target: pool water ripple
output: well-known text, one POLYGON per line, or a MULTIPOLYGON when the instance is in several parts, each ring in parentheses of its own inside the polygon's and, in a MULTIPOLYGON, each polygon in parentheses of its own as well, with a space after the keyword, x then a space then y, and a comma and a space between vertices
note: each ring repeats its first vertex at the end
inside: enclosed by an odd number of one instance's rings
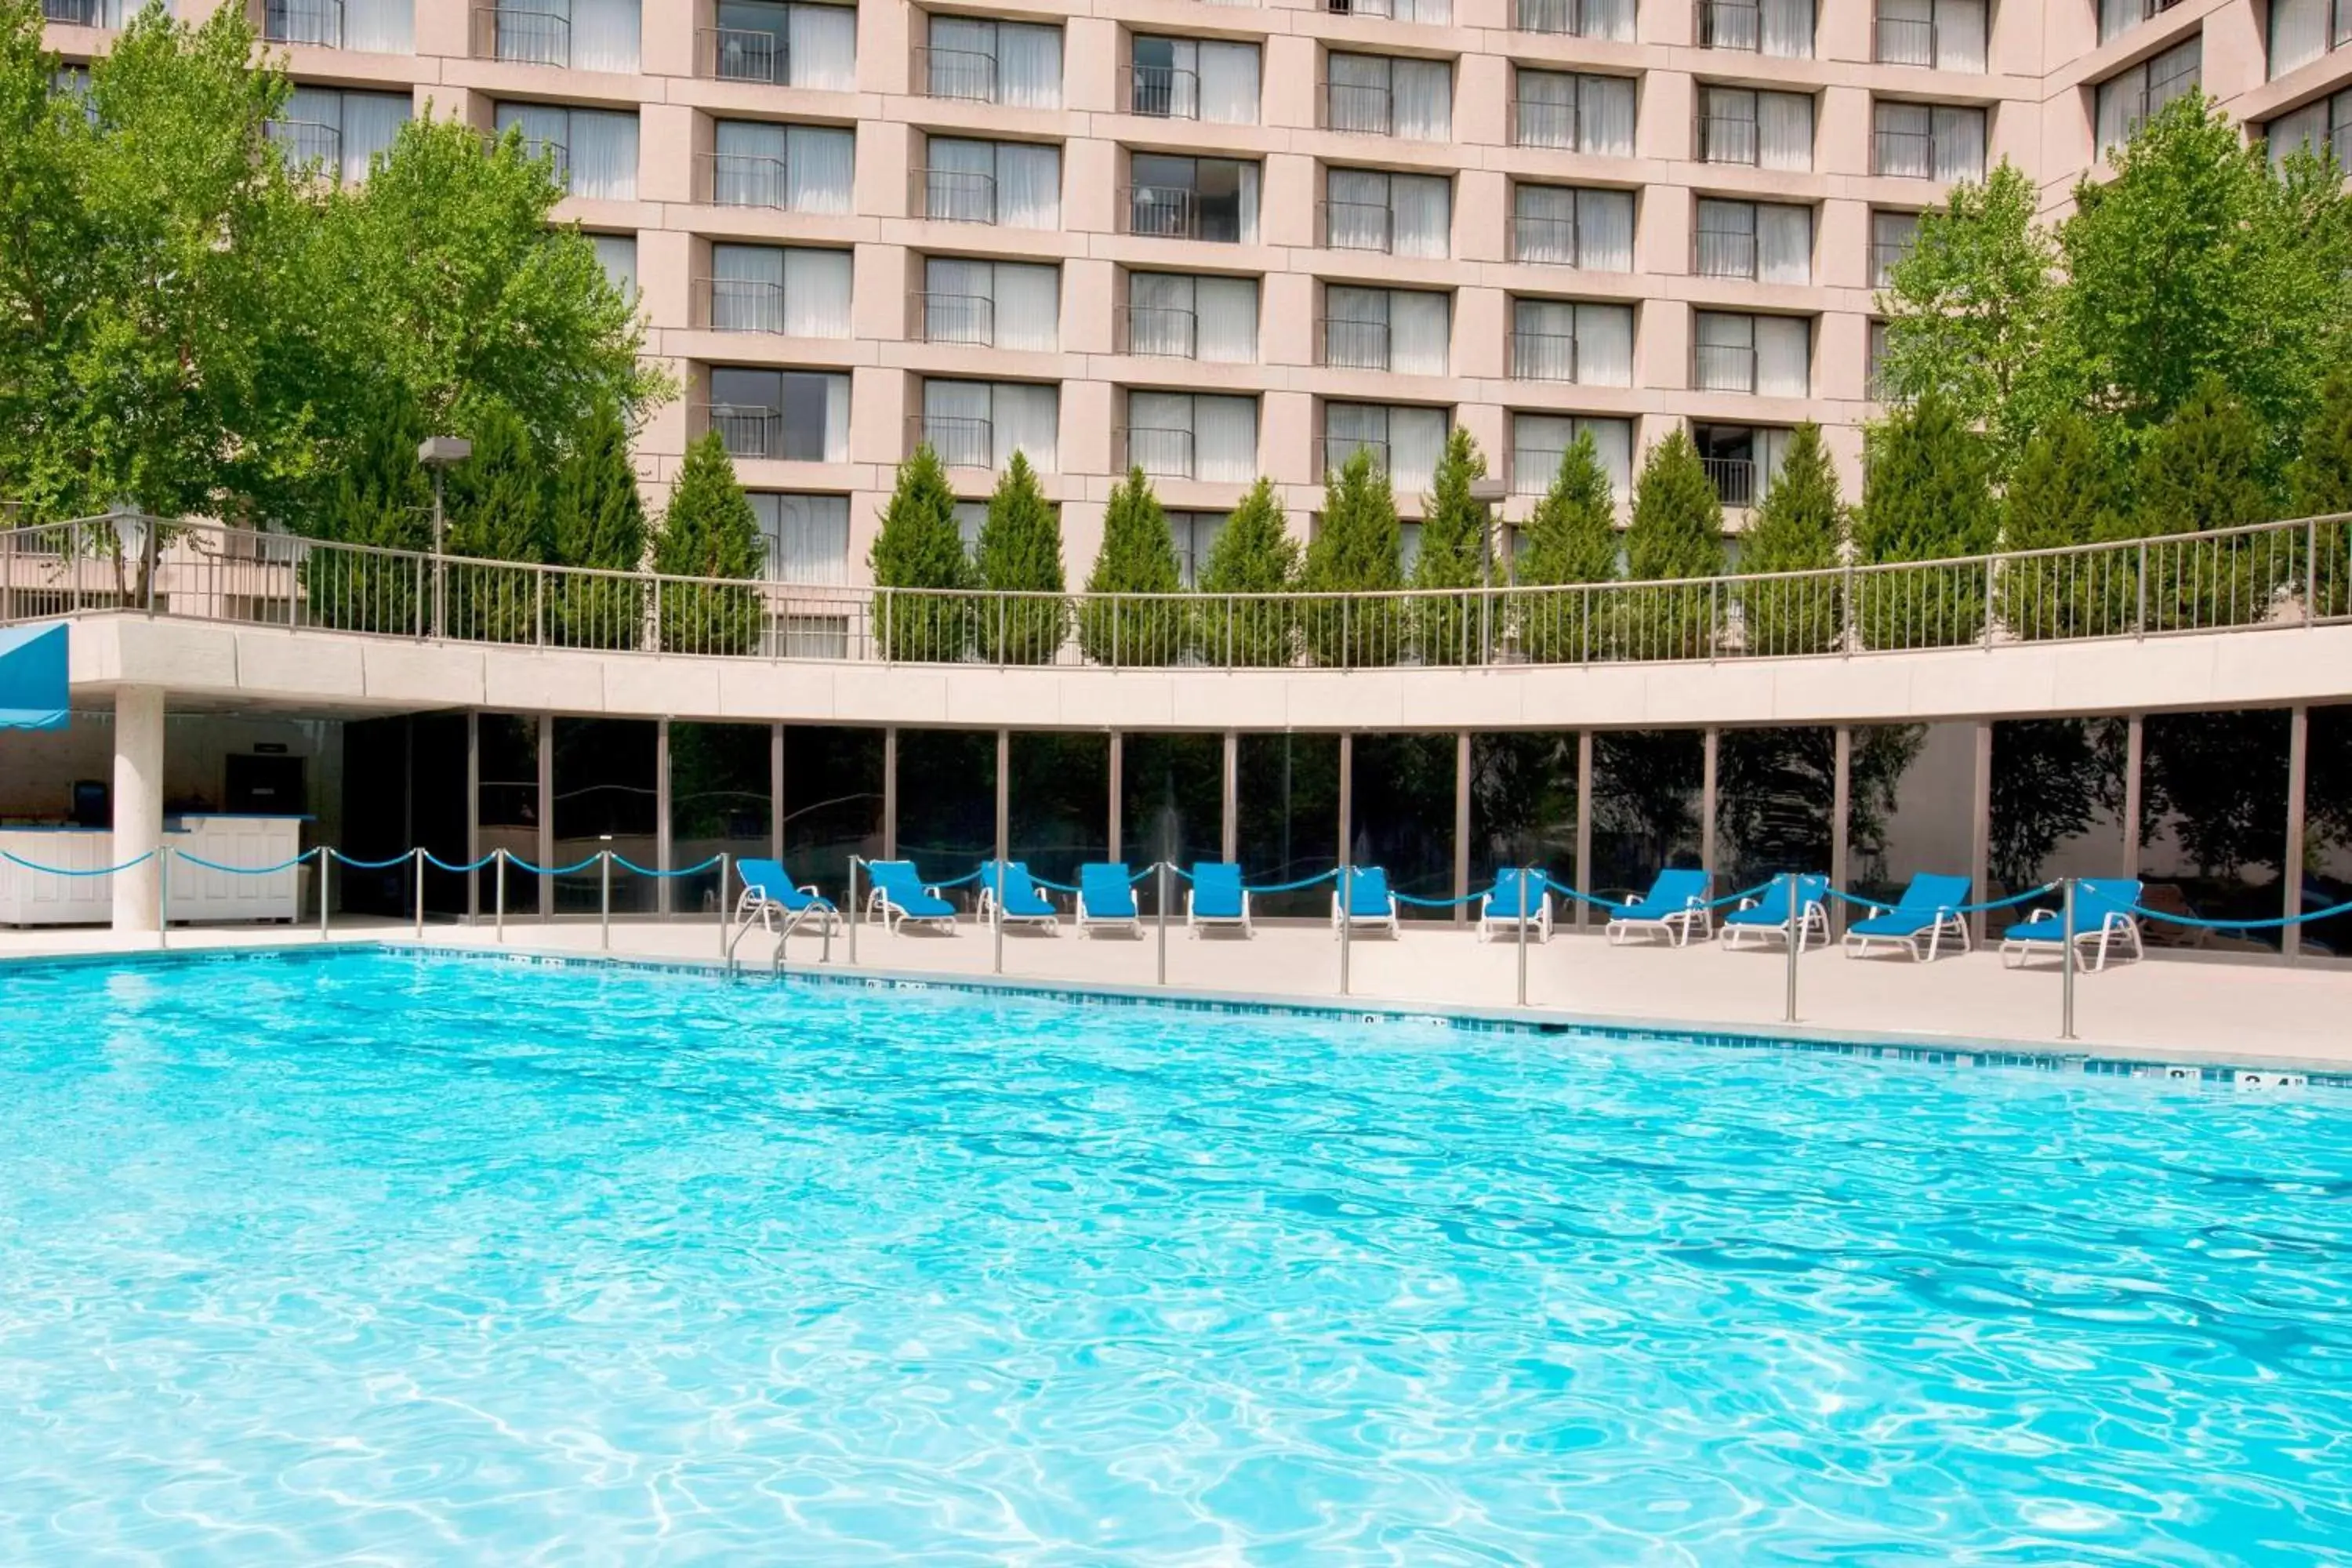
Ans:
POLYGON ((7 971, 0 994, 0 1561, 1139 1563, 2352 1563, 2352 1096, 2261 1097, 2113 1078, 1943 1068, 1687 1046, 832 987, 793 987, 383 954, 297 962, 7 971))

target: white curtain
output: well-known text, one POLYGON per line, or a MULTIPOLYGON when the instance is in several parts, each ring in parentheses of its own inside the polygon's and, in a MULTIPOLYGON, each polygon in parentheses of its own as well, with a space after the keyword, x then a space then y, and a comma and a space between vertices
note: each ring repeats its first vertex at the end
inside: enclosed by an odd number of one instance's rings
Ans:
POLYGON ((1193 399, 1193 479, 1211 482, 1245 484, 1255 479, 1257 472, 1257 401, 1252 396, 1201 395, 1193 399))
POLYGON ((389 152, 401 128, 412 116, 413 100, 408 93, 352 92, 342 94, 341 153, 343 178, 349 183, 365 178, 374 154, 389 152))
POLYGON ((1129 351, 1134 354, 1157 357, 1190 357, 1194 352, 1195 279, 1186 275, 1137 272, 1129 274, 1129 351))
POLYGON ((1358 447, 1370 447, 1376 458, 1386 460, 1389 437, 1389 412, 1383 405, 1336 403, 1325 405, 1325 466, 1332 471, 1341 468, 1358 447))
POLYGON ((1632 271, 1635 203, 1632 192, 1587 190, 1577 193, 1576 209, 1578 250, 1577 265, 1586 269, 1622 272, 1632 271))
POLYGON ((846 584, 850 502, 845 496, 785 494, 753 496, 754 502, 768 502, 761 521, 773 542, 772 570, 778 581, 816 585, 838 585, 846 584))
POLYGON ((1000 262, 993 265, 992 288, 995 348, 1049 353, 1058 348, 1058 328, 1060 272, 1056 266, 1000 262))
POLYGON ((1578 191, 1565 187, 1521 184, 1515 186, 1513 258, 1520 261, 1560 265, 1575 265, 1576 257, 1578 191))
POLYGON ((1935 64, 1941 69, 1982 73, 1988 68, 1988 22, 1985 0, 1935 0, 1935 64))
POLYGON ((2101 156, 2126 142, 2137 122, 2145 79, 2141 70, 2137 68, 2099 85, 2095 92, 2095 142, 2101 156))
POLYGON ((572 0, 570 65, 574 69, 633 73, 638 69, 642 27, 639 0, 572 0))
POLYGON ((992 100, 998 90, 995 23, 933 13, 929 23, 929 95, 937 98, 992 100))
POLYGON ((1812 212, 1809 207, 1780 204, 1759 204, 1755 209, 1758 255, 1757 278, 1764 282, 1805 284, 1811 281, 1811 248, 1812 212))
POLYGON ((1575 343, 1577 306, 1572 301, 1521 299, 1515 302, 1513 318, 1512 374, 1517 379, 1570 382, 1577 379, 1575 343))
POLYGON ((1614 497, 1622 502, 1631 492, 1633 477, 1633 427, 1630 420, 1611 418, 1584 418, 1575 421, 1579 432, 1590 434, 1603 471, 1610 479, 1614 497))
POLYGON ((1379 172, 1332 168, 1327 173, 1327 242, 1333 248, 1385 249, 1390 243, 1389 176, 1379 172))
POLYGON ((1239 243, 1254 245, 1259 240, 1260 165, 1254 162, 1242 162, 1237 164, 1237 204, 1239 210, 1239 243))
POLYGON ((1395 174, 1390 177, 1393 206, 1392 253, 1401 257, 1444 258, 1450 254, 1450 180, 1441 176, 1395 174))
POLYGON ((712 291, 709 326, 719 331, 780 333, 785 331, 787 273, 785 252, 780 247, 716 244, 711 247, 712 291))
POLYGON ((989 383, 933 379, 925 381, 923 405, 927 438, 945 464, 961 467, 997 466, 994 443, 986 434, 992 413, 992 388, 989 383))
POLYGON ((928 184, 926 216, 936 219, 972 222, 994 222, 1001 208, 1001 198, 995 190, 996 168, 995 144, 984 142, 933 136, 927 138, 924 157, 932 177, 928 184))
POLYGON ((1408 140, 1444 142, 1451 137, 1451 94, 1452 68, 1451 62, 1399 58, 1393 61, 1394 135, 1408 140))
POLYGON ((719 156, 768 158, 782 162, 787 157, 787 127, 774 123, 730 121, 719 121, 714 123, 714 150, 719 156))
POLYGON ((1197 353, 1200 360, 1216 363, 1254 363, 1257 357, 1258 284, 1254 278, 1202 277, 1194 280, 1192 307, 1197 312, 1197 353))
POLYGON ((1936 0, 1877 0, 1876 58, 1884 63, 1927 67, 1935 64, 1935 20, 1936 0))
POLYGON ((638 154, 638 121, 635 113, 572 110, 570 115, 572 195, 589 199, 633 200, 636 197, 638 154))
POLYGON ((1754 203, 1701 197, 1696 201, 1695 259, 1698 275, 1712 277, 1753 277, 1758 267, 1755 248, 1758 209, 1754 203))
POLYGON ((2328 148, 2330 132, 2330 101, 2324 99, 2272 120, 2264 131, 2271 164, 2274 171, 2282 167, 2286 157, 2298 151, 2307 151, 2315 154, 2328 148))
POLYGON ((1156 476, 1189 478, 1195 460, 1194 399, 1188 394, 1133 389, 1128 395, 1128 461, 1156 476))
POLYGON ((926 259, 924 315, 925 339, 937 342, 989 343, 994 334, 993 266, 986 261, 933 256, 926 259))
POLYGON ((1512 489, 1518 494, 1540 494, 1547 490, 1559 468, 1562 454, 1573 444, 1573 420, 1568 416, 1520 414, 1513 416, 1511 474, 1512 489))
POLYGON ((1580 151, 1601 155, 1632 156, 1634 145, 1635 83, 1632 79, 1608 76, 1584 76, 1578 79, 1578 135, 1580 151))
POLYGON ((2271 0, 2268 74, 2273 80, 2325 54, 2330 46, 2330 0, 2271 0))
POLYGON ((1784 429, 1766 427, 1754 431, 1754 449, 1763 487, 1766 491, 1780 472, 1793 432, 1784 429))
POLYGON ((1635 18, 1636 0, 1582 0, 1582 36, 1590 38, 1630 42, 1635 38, 1635 18))
POLYGON ((1814 16, 1812 0, 1761 0, 1761 53, 1782 58, 1810 58, 1813 52, 1814 16))
POLYGON ((800 125, 785 127, 785 205, 790 211, 816 214, 846 214, 851 210, 854 181, 855 133, 847 130, 800 125))
POLYGON ((1255 44, 1202 41, 1197 44, 1198 110, 1201 120, 1217 123, 1256 124, 1260 92, 1260 55, 1255 44))
POLYGON ((1325 125, 1330 130, 1350 132, 1389 134, 1395 123, 1391 60, 1381 57, 1332 51, 1327 58, 1328 86, 1325 105, 1325 125))
POLYGON ((614 289, 625 298, 634 300, 638 291, 636 269, 636 237, 633 235, 593 234, 590 237, 599 261, 614 289))
POLYGON ((1580 302, 1573 306, 1577 381, 1584 385, 1631 386, 1633 379, 1633 310, 1626 305, 1580 302))
POLYGON ((1450 334, 1450 296, 1435 291, 1394 291, 1388 296, 1389 368, 1391 373, 1440 375, 1447 374, 1450 334))
POLYGON ((1052 384, 996 384, 992 389, 992 413, 996 468, 1004 468, 1016 448, 1025 454, 1034 468, 1048 473, 1057 470, 1058 386, 1052 384))
POLYGON ((1427 491, 1444 447, 1448 422, 1444 410, 1399 406, 1388 410, 1389 445, 1389 469, 1392 488, 1401 500, 1427 491))
POLYGON ((1063 55, 1062 30, 1057 26, 1002 23, 996 25, 998 102, 1008 106, 1043 109, 1060 108, 1062 100, 1063 55))
MULTIPOLYGON (((526 155, 540 156, 553 149, 557 159, 559 180, 563 176, 565 161, 569 158, 570 113, 561 107, 533 104, 500 103, 496 110, 495 126, 501 138, 511 129, 520 128, 526 155)), ((297 89, 296 100, 299 104, 304 92, 324 92, 330 89, 297 89)), ((289 106, 289 116, 296 111, 289 106)))
POLYGON ((797 88, 845 91, 855 89, 856 12, 853 6, 834 5, 794 5, 788 12, 787 40, 791 85, 797 88))
POLYGON ((1928 178, 1933 171, 1932 113, 1927 105, 1881 101, 1874 106, 1875 172, 1883 175, 1928 178))
POLYGON ((1695 384, 1698 389, 1748 393, 1756 390, 1755 351, 1755 318, 1745 314, 1700 311, 1694 313, 1695 355, 1695 384))
MULTIPOLYGON (((2097 0, 2099 23, 2098 38, 2102 43, 2139 24, 2143 16, 2143 0, 2097 0)), ((2295 5, 2309 5, 2323 12, 2329 0, 2292 0, 2295 5)), ((2287 4, 2290 0, 2275 0, 2275 4, 2287 4)), ((2278 14, 2274 7, 2273 17, 2278 14)))
POLYGON ((1934 178, 1947 182, 1980 180, 1984 176, 1986 128, 1983 110, 1937 105, 1933 109, 1934 178))
POLYGON ((1811 321, 1797 317, 1760 316, 1753 319, 1756 353, 1756 394, 1762 396, 1802 397, 1810 393, 1810 353, 1811 321))
POLYGON ((1759 163, 1760 167, 1788 171, 1807 171, 1812 167, 1813 127, 1813 100, 1808 95, 1760 91, 1756 95, 1759 128, 1759 163))
POLYGON ((783 331, 790 336, 843 340, 850 336, 853 259, 849 251, 794 247, 782 252, 783 331))
POLYGON ((1517 121, 1514 138, 1518 145, 1573 149, 1579 135, 1577 123, 1578 78, 1568 73, 1522 68, 1516 71, 1517 121))
POLYGON ((997 184, 997 224, 1005 226, 1051 230, 1059 226, 1059 149, 1055 146, 1008 142, 995 144, 995 170, 997 184))
POLYGON ((352 51, 414 54, 413 0, 344 0, 341 47, 352 51))

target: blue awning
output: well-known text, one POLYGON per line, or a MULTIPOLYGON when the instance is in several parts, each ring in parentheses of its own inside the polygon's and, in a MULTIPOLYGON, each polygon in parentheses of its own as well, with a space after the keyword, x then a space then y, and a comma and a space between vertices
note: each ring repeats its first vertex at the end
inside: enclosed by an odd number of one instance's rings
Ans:
POLYGON ((65 728, 68 720, 68 626, 63 622, 0 628, 0 729, 46 730, 65 728))

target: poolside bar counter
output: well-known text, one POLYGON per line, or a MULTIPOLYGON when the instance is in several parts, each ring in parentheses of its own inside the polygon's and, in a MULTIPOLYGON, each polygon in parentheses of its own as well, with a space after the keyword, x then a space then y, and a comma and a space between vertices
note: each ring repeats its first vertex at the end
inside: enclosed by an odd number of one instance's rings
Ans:
MULTIPOLYGON (((263 875, 235 875, 201 867, 195 859, 235 868, 278 867, 299 855, 304 817, 190 814, 166 819, 163 841, 173 853, 168 874, 168 919, 176 922, 294 921, 299 912, 305 867, 294 866, 263 875)), ((105 925, 113 920, 111 878, 93 875, 61 876, 28 868, 20 860, 62 871, 92 872, 114 865, 113 834, 107 829, 61 826, 0 826, 0 851, 16 859, 0 858, 0 926, 105 925)))

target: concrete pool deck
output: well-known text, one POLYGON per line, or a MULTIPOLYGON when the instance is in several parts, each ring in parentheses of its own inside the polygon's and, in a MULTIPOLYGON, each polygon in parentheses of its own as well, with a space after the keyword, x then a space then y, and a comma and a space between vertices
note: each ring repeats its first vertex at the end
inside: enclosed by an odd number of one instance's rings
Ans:
MULTIPOLYGON (((2075 1041, 2061 1041, 2061 974, 2052 963, 2016 972, 1986 951, 1920 964, 1898 957, 1850 960, 1835 950, 1809 950, 1800 963, 1798 1025, 1782 1025, 1787 963, 1779 949, 1608 944, 1596 934, 1563 934, 1527 951, 1528 1009, 1537 1016, 1657 1029, 1725 1029, 2072 1053, 2087 1052, 2344 1070, 2352 1065, 2352 965, 2210 962, 2169 955, 2077 976, 2075 1041)), ((1349 943, 1349 1000, 1415 1007, 1513 1011, 1517 955, 1513 942, 1478 943, 1465 928, 1436 923, 1349 943)), ((1167 977, 1170 989, 1319 1005, 1339 1001, 1339 948, 1328 926, 1262 925, 1253 939, 1167 933, 1167 977)), ((1008 931, 1003 942, 1004 981, 1153 989, 1159 942, 1148 924, 1143 939, 1008 931)), ((988 928, 965 923, 953 934, 859 928, 857 972, 955 980, 991 978, 996 944, 988 928)), ((614 921, 609 957, 716 963, 721 937, 715 921, 614 921)), ((0 959, 154 952, 154 940, 100 929, 0 931, 0 959)), ((316 926, 174 928, 172 952, 317 946, 316 926)), ((597 923, 509 921, 506 950, 596 956, 606 952, 597 923)), ((500 944, 491 926, 427 922, 425 945, 495 951, 500 944)), ((408 923, 352 918, 333 922, 334 939, 412 942, 408 923)), ((738 948, 745 968, 765 969, 774 943, 756 930, 738 948)), ((821 944, 806 935, 793 942, 793 967, 816 968, 821 944)), ((831 969, 847 972, 847 940, 835 935, 831 969)))

